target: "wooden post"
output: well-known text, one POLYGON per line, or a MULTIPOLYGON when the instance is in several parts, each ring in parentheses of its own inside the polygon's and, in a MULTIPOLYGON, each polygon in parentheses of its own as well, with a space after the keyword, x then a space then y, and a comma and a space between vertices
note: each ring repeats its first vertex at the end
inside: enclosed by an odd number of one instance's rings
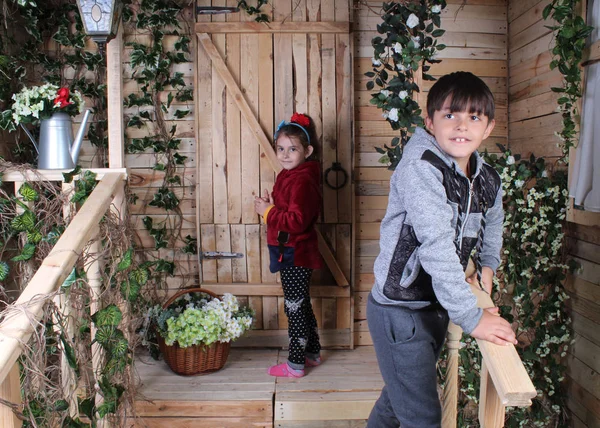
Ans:
POLYGON ((123 110, 123 80, 122 61, 123 39, 123 28, 121 25, 118 30, 115 38, 108 43, 106 52, 107 60, 107 116, 108 124, 109 168, 122 168, 125 166, 124 157, 124 133, 123 110))
MULTIPOLYGON (((1 399, 19 406, 21 405, 20 379, 18 363, 15 363, 5 379, 0 385, 0 399, 1 399)), ((22 426, 22 422, 13 411, 10 407, 0 404, 0 427, 5 428, 19 428, 22 426)))
MULTIPOLYGON (((100 301, 102 290, 102 269, 100 257, 101 247, 97 232, 91 243, 84 252, 85 256, 84 269, 86 273, 90 290, 90 313, 94 314, 101 308, 100 301)), ((94 377, 98 383, 103 369, 104 353, 102 347, 96 341, 91 344, 92 350, 92 364, 94 377)), ((103 396, 97 391, 95 399, 96 407, 100 406, 103 401, 103 396)), ((108 428, 107 420, 98 420, 98 428, 108 428)), ((93 341, 97 330, 96 327, 92 324, 91 329, 91 336, 93 341)))
POLYGON ((462 329, 453 323, 449 323, 446 345, 448 349, 448 353, 445 384, 442 403, 442 428, 455 428, 457 421, 458 385, 458 366, 459 358, 458 351, 460 347, 460 341, 462 334, 462 329))
POLYGON ((504 427, 505 411, 505 406, 503 405, 489 373, 485 359, 483 359, 481 369, 480 399, 479 408, 479 415, 478 415, 481 428, 500 428, 504 427))

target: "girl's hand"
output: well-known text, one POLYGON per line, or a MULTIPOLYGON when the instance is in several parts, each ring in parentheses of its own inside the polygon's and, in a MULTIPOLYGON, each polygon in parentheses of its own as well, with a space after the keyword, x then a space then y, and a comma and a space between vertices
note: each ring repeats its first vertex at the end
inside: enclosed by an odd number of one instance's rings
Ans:
POLYGON ((260 215, 262 216, 269 206, 273 205, 273 199, 271 195, 269 194, 268 190, 264 190, 263 196, 262 198, 257 196, 255 198, 254 202, 255 208, 255 212, 260 215))

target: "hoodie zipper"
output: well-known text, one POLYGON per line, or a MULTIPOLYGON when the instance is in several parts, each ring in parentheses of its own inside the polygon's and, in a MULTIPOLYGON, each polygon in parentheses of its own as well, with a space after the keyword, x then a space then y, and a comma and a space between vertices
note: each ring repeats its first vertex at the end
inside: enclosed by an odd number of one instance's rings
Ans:
POLYGON ((462 250, 463 236, 464 230, 466 226, 467 222, 470 212, 471 205, 473 193, 473 185, 474 177, 473 180, 471 180, 467 179, 469 183, 469 192, 468 203, 466 212, 463 223, 462 223, 459 236, 459 249, 462 250))

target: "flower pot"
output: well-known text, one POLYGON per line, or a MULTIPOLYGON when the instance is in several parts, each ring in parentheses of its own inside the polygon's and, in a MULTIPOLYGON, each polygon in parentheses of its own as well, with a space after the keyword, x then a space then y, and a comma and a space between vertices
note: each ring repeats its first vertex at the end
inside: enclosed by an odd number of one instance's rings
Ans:
POLYGON ((225 364, 229 354, 230 348, 230 343, 216 342, 208 346, 204 345, 198 345, 182 348, 176 343, 172 345, 167 345, 161 336, 157 334, 159 348, 163 356, 165 361, 172 371, 177 374, 186 376, 206 374, 220 370, 225 364))

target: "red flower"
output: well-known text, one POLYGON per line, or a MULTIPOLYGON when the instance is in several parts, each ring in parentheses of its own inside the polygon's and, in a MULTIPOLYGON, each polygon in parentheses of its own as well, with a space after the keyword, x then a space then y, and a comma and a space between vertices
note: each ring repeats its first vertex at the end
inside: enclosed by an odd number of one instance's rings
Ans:
POLYGON ((291 118, 290 122, 296 123, 302 126, 302 127, 307 128, 310 124, 310 120, 306 115, 299 113, 294 113, 291 118))
POLYGON ((69 100, 70 93, 68 88, 62 87, 64 88, 60 88, 57 92, 57 96, 54 101, 54 105, 60 104, 60 108, 65 107, 71 104, 72 104, 69 100))

